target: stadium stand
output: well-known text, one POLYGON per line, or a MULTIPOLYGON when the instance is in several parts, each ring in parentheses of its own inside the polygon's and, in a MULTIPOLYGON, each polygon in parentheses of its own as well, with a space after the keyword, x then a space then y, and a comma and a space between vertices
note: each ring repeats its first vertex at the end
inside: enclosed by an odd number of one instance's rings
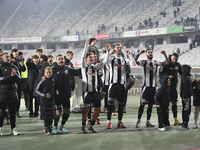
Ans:
POLYGON ((12 2, 7 0, 1 0, 0 11, 1 15, 0 16, 0 38, 21 37, 54 37, 66 35, 68 30, 70 35, 75 35, 77 30, 81 34, 86 34, 86 30, 88 29, 90 34, 97 34, 98 25, 104 24, 106 30, 102 32, 110 33, 115 32, 115 27, 117 26, 119 32, 121 32, 123 26, 125 31, 131 26, 133 30, 137 30, 139 23, 145 21, 143 20, 151 18, 155 28, 155 22, 158 21, 159 23, 158 27, 174 26, 174 22, 178 19, 189 17, 198 16, 199 12, 199 0, 182 0, 182 5, 178 7, 181 9, 176 18, 174 18, 173 10, 177 8, 172 6, 172 0, 128 0, 124 1, 118 0, 94 0, 96 1, 88 0, 83 1, 81 0, 56 0, 52 1, 44 0, 13 0, 12 2), (166 17, 163 17, 159 12, 166 11, 166 17))

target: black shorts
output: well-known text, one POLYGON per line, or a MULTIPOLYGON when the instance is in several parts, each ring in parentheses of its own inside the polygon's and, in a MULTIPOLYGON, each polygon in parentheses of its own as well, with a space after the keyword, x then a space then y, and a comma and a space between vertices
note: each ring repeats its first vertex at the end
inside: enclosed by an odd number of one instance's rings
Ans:
POLYGON ((56 109, 59 110, 63 108, 61 107, 66 108, 70 108, 70 99, 68 98, 64 99, 56 99, 55 104, 56 102, 56 109))
POLYGON ((148 103, 151 104, 155 104, 154 97, 156 92, 156 88, 154 87, 142 87, 142 93, 141 98, 147 100, 148 103))
POLYGON ((125 102, 126 96, 125 85, 121 84, 111 84, 109 87, 108 93, 110 98, 118 99, 116 100, 119 102, 125 102))
POLYGON ((84 107, 86 108, 90 108, 91 104, 92 104, 93 107, 101 107, 101 101, 100 94, 97 92, 85 92, 84 94, 83 92, 84 98, 84 107))

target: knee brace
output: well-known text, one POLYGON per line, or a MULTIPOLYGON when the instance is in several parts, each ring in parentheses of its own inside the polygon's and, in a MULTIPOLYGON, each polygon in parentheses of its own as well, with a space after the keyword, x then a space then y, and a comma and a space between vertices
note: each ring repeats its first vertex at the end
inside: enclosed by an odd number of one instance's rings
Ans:
POLYGON ((114 106, 114 98, 109 97, 108 100, 108 105, 110 106, 114 106))

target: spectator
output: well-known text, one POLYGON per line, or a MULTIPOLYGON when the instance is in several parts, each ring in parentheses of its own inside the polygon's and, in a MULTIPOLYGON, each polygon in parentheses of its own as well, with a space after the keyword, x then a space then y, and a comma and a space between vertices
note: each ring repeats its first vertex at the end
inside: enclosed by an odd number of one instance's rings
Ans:
POLYGON ((181 0, 178 1, 178 6, 181 6, 182 4, 181 0))
POLYGON ((69 35, 69 30, 67 30, 67 35, 69 35))
POLYGON ((189 47, 190 49, 188 50, 192 50, 192 43, 191 42, 189 47))
POLYGON ((124 27, 122 27, 122 34, 124 31, 124 27))
POLYGON ((163 17, 165 18, 166 14, 165 10, 163 13, 163 17))
POLYGON ((88 36, 89 34, 89 30, 87 28, 86 32, 88 36))
POLYGON ((151 18, 149 16, 149 24, 151 22, 151 18))
POLYGON ((177 51, 177 52, 180 56, 180 50, 178 46, 177 51))
POLYGON ((117 33, 118 29, 116 25, 115 30, 116 34, 117 33))
POLYGON ((194 39, 193 38, 192 43, 192 44, 195 49, 196 45, 195 47, 196 40, 194 39))
POLYGON ((156 28, 157 28, 159 24, 157 20, 156 23, 156 28))
POLYGON ((176 18, 176 13, 177 13, 175 9, 174 11, 174 18, 176 18))
POLYGON ((180 9, 181 8, 177 7, 177 13, 179 13, 180 9))

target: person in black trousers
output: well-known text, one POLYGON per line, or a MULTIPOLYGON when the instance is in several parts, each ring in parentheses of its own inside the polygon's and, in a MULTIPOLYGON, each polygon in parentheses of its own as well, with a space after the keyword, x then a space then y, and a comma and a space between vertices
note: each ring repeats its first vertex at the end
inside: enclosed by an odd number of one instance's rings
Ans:
POLYGON ((70 113, 70 105, 71 91, 71 87, 70 83, 71 77, 76 75, 77 76, 81 74, 81 70, 79 69, 76 70, 71 68, 66 65, 65 66, 65 61, 63 56, 60 53, 56 58, 56 63, 54 64, 53 71, 53 78, 55 81, 55 88, 58 90, 59 94, 60 95, 55 95, 56 109, 56 117, 54 120, 54 126, 53 131, 54 133, 58 133, 58 129, 57 128, 60 117, 62 114, 62 120, 59 130, 65 133, 68 133, 68 131, 65 127, 65 123, 66 123, 69 117, 70 113), (62 112, 63 110, 63 114, 62 112))
POLYGON ((10 55, 7 53, 3 53, 1 65, 0 63, 0 101, 1 105, 0 114, 0 136, 4 135, 3 134, 3 126, 4 118, 6 113, 5 111, 7 108, 8 107, 10 114, 11 130, 11 134, 15 135, 19 135, 19 133, 16 128, 16 124, 15 110, 17 103, 18 99, 17 90, 17 84, 16 84, 20 79, 20 75, 19 71, 17 67, 11 63, 10 55))
POLYGON ((191 96, 193 95, 193 91, 192 82, 190 78, 191 67, 187 65, 183 65, 182 68, 183 76, 182 74, 181 81, 181 91, 180 95, 182 99, 182 118, 183 122, 182 125, 182 129, 189 129, 188 126, 189 119, 191 111, 191 96))
POLYGON ((158 129, 160 131, 165 131, 168 126, 169 128, 170 124, 168 119, 169 117, 169 112, 168 105, 169 107, 170 98, 169 93, 170 95, 170 89, 169 87, 171 83, 170 78, 168 76, 164 76, 160 78, 160 82, 161 86, 157 91, 154 98, 157 109, 158 119, 159 126, 158 129))
POLYGON ((26 63, 28 70, 28 84, 29 100, 29 112, 30 110, 29 116, 32 117, 33 117, 34 114, 38 114, 39 107, 37 99, 38 98, 33 96, 34 91, 34 87, 36 82, 37 77, 39 73, 39 57, 36 53, 35 55, 33 55, 29 58, 27 59, 26 63), (35 98, 35 113, 33 113, 33 98, 35 98))
POLYGON ((199 117, 200 107, 200 80, 194 80, 192 84, 194 86, 192 87, 196 87, 193 89, 193 99, 194 113, 194 124, 193 128, 198 128, 197 121, 199 117))
MULTIPOLYGON (((17 48, 13 48, 11 51, 11 60, 14 65, 18 68, 20 73, 25 71, 26 70, 25 66, 23 62, 24 61, 20 59, 19 56, 18 50, 17 48)), ((18 97, 18 104, 16 106, 15 112, 17 117, 21 118, 21 116, 19 112, 21 100, 21 79, 17 82, 18 90, 17 89, 18 97)))
MULTIPOLYGON (((37 85, 41 80, 44 75, 45 68, 51 65, 50 64, 47 60, 48 60, 48 57, 46 55, 42 55, 40 58, 39 73, 38 75, 35 83, 33 96, 36 97, 37 97, 38 103, 39 105, 39 96, 35 91, 37 85)), ((38 117, 39 113, 38 115, 38 112, 35 112, 34 117, 38 117)))
POLYGON ((40 104, 41 108, 40 110, 41 114, 40 116, 41 120, 44 120, 45 131, 45 135, 51 135, 51 127, 53 120, 55 117, 55 98, 54 94, 55 95, 54 91, 56 91, 56 93, 59 94, 58 91, 55 90, 55 83, 54 79, 52 79, 53 72, 51 67, 47 67, 45 68, 45 72, 44 74, 46 78, 45 80, 41 80, 38 84, 36 88, 36 92, 39 96, 40 94, 40 104))

